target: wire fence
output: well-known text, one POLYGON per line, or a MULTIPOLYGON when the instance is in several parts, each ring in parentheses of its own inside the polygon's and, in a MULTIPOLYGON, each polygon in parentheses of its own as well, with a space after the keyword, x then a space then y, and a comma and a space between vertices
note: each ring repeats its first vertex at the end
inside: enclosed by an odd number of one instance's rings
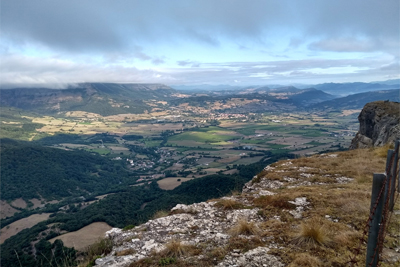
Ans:
POLYGON ((357 248, 353 248, 353 254, 349 262, 351 266, 358 266, 360 259, 360 255, 366 244, 366 267, 377 267, 381 262, 381 257, 388 225, 389 225, 394 206, 399 195, 400 189, 399 160, 399 152, 400 140, 396 140, 394 149, 388 150, 385 173, 373 175, 373 180, 371 200, 371 206, 369 216, 364 226, 363 233, 357 248))

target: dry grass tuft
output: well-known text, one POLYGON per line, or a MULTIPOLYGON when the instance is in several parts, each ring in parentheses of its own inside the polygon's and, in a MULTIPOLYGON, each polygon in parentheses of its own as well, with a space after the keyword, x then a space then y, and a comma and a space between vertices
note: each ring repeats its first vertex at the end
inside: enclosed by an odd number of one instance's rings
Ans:
POLYGON ((209 253, 209 257, 211 258, 215 258, 220 261, 221 259, 222 261, 228 252, 225 248, 221 247, 217 247, 215 248, 209 253))
POLYGON ((232 236, 245 235, 257 235, 261 234, 261 232, 257 225, 253 222, 251 222, 243 218, 242 218, 238 220, 237 224, 230 229, 229 232, 232 236))
POLYGON ((328 231, 325 226, 321 219, 315 218, 310 220, 303 222, 300 227, 300 231, 297 236, 293 241, 296 245, 303 247, 312 247, 327 246, 332 242, 328 236, 328 231))
POLYGON ((130 249, 126 249, 121 251, 116 252, 115 255, 116 256, 122 256, 131 255, 136 253, 136 250, 135 250, 131 248, 130 249))
POLYGON ((239 209, 243 207, 243 205, 239 202, 233 199, 229 198, 223 198, 219 200, 215 203, 216 208, 217 207, 221 207, 225 210, 235 209, 239 209))
POLYGON ((311 255, 308 253, 302 253, 296 255, 296 259, 287 266, 290 267, 322 267, 323 265, 321 261, 316 257, 311 255))
POLYGON ((290 198, 284 195, 279 194, 279 195, 262 196, 258 198, 254 199, 254 204, 258 207, 264 208, 268 206, 274 207, 280 209, 293 209, 297 207, 294 204, 287 202, 291 200, 290 198))
POLYGON ((188 255, 193 255, 197 253, 198 253, 198 249, 194 246, 192 245, 188 245, 183 243, 179 240, 174 239, 169 241, 169 242, 165 244, 165 249, 159 253, 163 256, 166 257, 172 257, 176 258, 188 255))

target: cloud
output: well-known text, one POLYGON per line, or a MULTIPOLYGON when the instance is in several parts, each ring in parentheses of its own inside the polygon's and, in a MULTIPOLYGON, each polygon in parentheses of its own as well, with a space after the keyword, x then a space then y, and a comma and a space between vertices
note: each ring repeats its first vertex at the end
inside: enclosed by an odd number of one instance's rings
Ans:
POLYGON ((165 63, 165 60, 161 58, 154 58, 150 61, 155 65, 159 65, 165 63))
POLYGON ((378 39, 372 40, 371 39, 365 40, 353 37, 341 37, 339 38, 333 38, 325 39, 317 41, 310 43, 308 47, 312 50, 324 51, 343 52, 365 52, 380 51, 383 49, 388 50, 386 51, 394 50, 400 46, 400 41, 396 43, 395 41, 389 42, 391 41, 382 41, 378 39))
POLYGON ((177 61, 177 64, 180 66, 186 66, 191 65, 192 68, 195 68, 200 67, 200 63, 195 61, 187 60, 183 60, 181 61, 177 61))
POLYGON ((372 0, 298 1, 286 0, 274 1, 254 0, 250 2, 242 0, 219 1, 209 0, 132 1, 128 0, 85 0, 45 1, 0 1, 0 8, 1 40, 0 38, 1 76, 3 83, 75 82, 94 81, 122 82, 229 83, 236 80, 243 84, 288 79, 340 79, 340 75, 354 80, 357 74, 362 79, 369 79, 368 75, 386 77, 398 75, 397 62, 393 63, 400 55, 400 28, 399 24, 400 2, 393 0, 380 1, 372 0), (341 59, 344 52, 349 53, 348 59, 341 59))
MULTIPOLYGON (((399 36, 399 2, 394 0, 382 1, 369 0, 303 1, 266 1, 256 0, 251 3, 239 0, 225 1, 204 0, 170 1, 135 1, 121 0, 117 2, 102 0, 89 0, 85 1, 72 0, 68 1, 1 1, 1 14, 2 34, 21 46, 28 42, 34 42, 47 46, 75 52, 128 50, 133 44, 147 44, 153 42, 179 42, 183 40, 190 40, 215 46, 219 45, 222 39, 241 41, 246 38, 256 42, 268 40, 270 34, 279 31, 295 31, 299 33, 296 38, 303 36, 338 36, 358 34, 368 38, 381 37, 392 37, 397 40, 399 36)), ((292 46, 297 43, 293 38, 292 46)))

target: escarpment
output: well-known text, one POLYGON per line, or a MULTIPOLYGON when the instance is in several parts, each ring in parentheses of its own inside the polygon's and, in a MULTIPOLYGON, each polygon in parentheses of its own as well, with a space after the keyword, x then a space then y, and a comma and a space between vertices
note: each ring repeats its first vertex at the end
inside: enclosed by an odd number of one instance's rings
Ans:
POLYGON ((396 102, 382 101, 377 101, 366 104, 358 117, 360 124, 359 130, 356 136, 352 141, 349 149, 363 148, 375 146, 381 146, 394 141, 400 138, 400 103, 396 102))

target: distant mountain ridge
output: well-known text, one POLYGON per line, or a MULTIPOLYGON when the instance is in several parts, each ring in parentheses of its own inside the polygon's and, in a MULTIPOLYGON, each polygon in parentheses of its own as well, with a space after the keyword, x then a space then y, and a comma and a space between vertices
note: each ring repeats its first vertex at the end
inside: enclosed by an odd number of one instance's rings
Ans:
POLYGON ((163 84, 126 84, 104 83, 85 83, 73 88, 63 89, 31 88, 26 88, 6 89, 0 90, 1 97, 0 104, 3 106, 8 106, 20 108, 26 110, 34 110, 40 113, 49 114, 64 111, 71 111, 78 110, 96 113, 103 115, 112 115, 124 113, 141 113, 150 108, 144 101, 149 99, 156 100, 166 100, 174 98, 177 91, 163 84))
POLYGON ((315 88, 331 94, 340 95, 346 95, 359 93, 372 91, 383 90, 396 89, 400 88, 400 86, 398 83, 392 84, 370 83, 354 82, 356 83, 326 83, 313 86, 315 88))
POLYGON ((218 91, 228 91, 232 93, 236 91, 245 91, 250 89, 254 91, 268 91, 279 90, 282 88, 289 88, 289 87, 301 89, 313 88, 321 90, 327 93, 340 96, 371 91, 381 90, 400 89, 400 79, 391 79, 393 80, 380 81, 376 81, 368 83, 363 82, 341 83, 335 83, 309 84, 299 84, 281 85, 277 84, 257 85, 248 86, 230 85, 210 85, 206 84, 196 85, 172 85, 172 87, 178 90, 187 91, 205 92, 218 91))
POLYGON ((370 102, 379 101, 383 101, 387 100, 395 102, 400 102, 400 89, 396 90, 383 90, 368 92, 360 93, 347 96, 346 97, 336 98, 332 100, 326 101, 316 104, 311 107, 321 109, 361 109, 365 106, 364 105, 370 102))

